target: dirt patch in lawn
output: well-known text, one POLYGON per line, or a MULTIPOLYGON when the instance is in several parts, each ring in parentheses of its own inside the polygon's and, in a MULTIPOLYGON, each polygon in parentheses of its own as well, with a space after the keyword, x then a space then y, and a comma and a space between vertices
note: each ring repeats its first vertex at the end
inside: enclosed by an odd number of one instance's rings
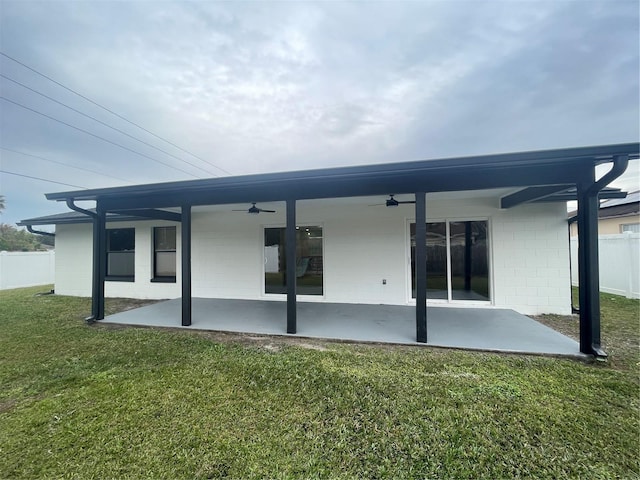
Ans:
MULTIPOLYGON (((608 365, 615 369, 640 371, 640 318, 637 301, 609 295, 603 295, 604 299, 601 317, 601 343, 603 348, 608 355, 608 365)), ((579 342, 579 315, 562 315, 546 314, 532 317, 537 321, 579 342)))
POLYGON ((537 321, 571 338, 577 341, 579 340, 579 319, 578 315, 565 315, 546 314, 531 317, 537 321))
POLYGON ((119 298, 107 298, 105 301, 105 315, 110 315, 153 304, 164 300, 141 299, 119 298))

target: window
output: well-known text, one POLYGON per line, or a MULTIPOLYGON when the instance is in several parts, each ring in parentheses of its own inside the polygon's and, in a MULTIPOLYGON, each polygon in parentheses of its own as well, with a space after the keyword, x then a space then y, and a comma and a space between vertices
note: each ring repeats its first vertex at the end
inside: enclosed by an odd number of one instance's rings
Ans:
MULTIPOLYGON (((298 226, 296 230, 296 283, 297 293, 301 295, 323 295, 323 239, 322 226, 298 226)), ((286 228, 264 228, 264 252, 265 286, 264 294, 286 294, 287 285, 286 270, 286 251, 285 238, 286 228)))
POLYGON ((107 229, 107 264, 106 279, 111 280, 134 281, 135 263, 135 228, 125 228, 121 229, 107 229))
POLYGON ((632 233, 640 233, 640 223, 630 223, 628 224, 622 224, 620 225, 620 229, 621 233, 629 232, 632 233))
MULTIPOLYGON (((426 227, 427 279, 427 299, 456 300, 489 301, 488 234, 488 221, 452 221, 427 223, 426 227)), ((411 254, 411 274, 412 298, 416 298, 415 275, 415 223, 411 223, 410 228, 411 254)))
POLYGON ((163 282, 176 282, 176 226, 169 227, 155 227, 153 231, 154 246, 153 273, 153 277, 152 281, 163 282))

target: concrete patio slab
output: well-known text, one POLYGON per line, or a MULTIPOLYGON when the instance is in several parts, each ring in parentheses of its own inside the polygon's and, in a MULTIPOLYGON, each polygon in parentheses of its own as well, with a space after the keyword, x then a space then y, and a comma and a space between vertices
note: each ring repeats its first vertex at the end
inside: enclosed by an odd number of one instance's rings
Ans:
MULTIPOLYGON (((577 342, 528 317, 508 309, 480 308, 427 307, 428 325, 428 345, 433 346, 524 353, 581 356, 577 342)), ((102 322, 129 325, 179 328, 276 335, 286 335, 286 303, 276 301, 236 300, 193 298, 192 325, 188 327, 181 327, 181 299, 175 299, 161 302, 106 317, 102 322)), ((305 337, 414 345, 424 345, 415 341, 415 308, 410 306, 368 305, 298 302, 298 332, 296 336, 305 337)))

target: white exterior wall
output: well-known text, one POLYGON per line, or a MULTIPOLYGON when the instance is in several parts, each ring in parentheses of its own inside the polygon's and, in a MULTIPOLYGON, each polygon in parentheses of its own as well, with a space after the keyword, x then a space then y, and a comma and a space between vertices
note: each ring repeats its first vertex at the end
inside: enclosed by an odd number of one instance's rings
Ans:
MULTIPOLYGON (((142 221, 140 222, 109 222, 107 228, 135 228, 135 282, 105 281, 105 296, 153 299, 175 298, 180 296, 180 255, 177 253, 177 283, 154 283, 150 281, 153 276, 153 257, 152 230, 154 226, 168 226, 177 224, 171 222, 157 221, 142 221)), ((55 290, 57 294, 76 296, 91 296, 92 280, 92 224, 73 224, 71 225, 57 225, 56 230, 56 273, 55 290)), ((180 252, 180 225, 176 227, 177 243, 177 252, 180 252)))
POLYGON ((92 274, 92 224, 73 224, 71 225, 56 225, 56 237, 55 290, 57 294, 75 296, 91 296, 92 274))
POLYGON ((492 225, 493 239, 492 243, 493 261, 494 302, 496 306, 511 308, 524 314, 537 314, 546 313, 571 314, 571 285, 570 281, 568 228, 566 220, 566 207, 564 203, 526 205, 498 212, 493 219, 492 225))
MULTIPOLYGON (((427 195, 427 216, 429 221, 450 220, 489 220, 490 269, 492 304, 498 307, 510 308, 526 314, 553 313, 570 314, 569 252, 564 204, 533 204, 500 211, 497 198, 452 199, 446 198, 432 199, 427 195)), ((300 201, 297 208, 297 225, 319 225, 323 227, 324 297, 300 297, 305 301, 407 305, 412 303, 410 296, 410 268, 409 225, 414 215, 413 205, 404 205, 396 208, 372 207, 333 199, 329 201, 300 201)), ((194 211, 192 219, 192 291, 194 297, 280 300, 285 296, 264 295, 264 260, 263 227, 285 226, 285 206, 281 203, 276 214, 249 215, 225 211, 194 211)), ((180 296, 180 229, 178 225, 177 283, 173 284, 152 283, 152 226, 172 225, 166 222, 143 221, 110 223, 109 228, 136 226, 135 282, 106 282, 106 295, 143 298, 174 298, 180 296)), ((58 227, 57 247, 56 292, 62 294, 88 296, 91 292, 91 225, 68 225, 58 227)))

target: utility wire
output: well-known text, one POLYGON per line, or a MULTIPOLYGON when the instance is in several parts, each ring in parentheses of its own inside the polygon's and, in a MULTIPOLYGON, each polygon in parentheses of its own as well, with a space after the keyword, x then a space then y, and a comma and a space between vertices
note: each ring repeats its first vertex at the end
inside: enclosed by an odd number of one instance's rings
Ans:
POLYGON ((170 153, 154 145, 129 134, 98 119, 72 107, 26 85, 0 73, 0 77, 4 78, 20 86, 54 102, 85 117, 103 125, 115 131, 141 143, 157 150, 180 161, 185 163, 206 173, 209 175, 217 175, 200 167, 197 165, 170 153))
POLYGON ((71 187, 83 189, 87 190, 87 187, 84 187, 76 185, 64 183, 33 176, 11 172, 3 170, 0 170, 0 173, 6 174, 13 175, 26 178, 33 179, 46 182, 62 185, 71 187))
POLYGON ((133 153, 151 160, 155 162, 160 163, 168 167, 185 173, 193 177, 198 178, 197 176, 185 170, 142 153, 90 132, 53 117, 2 96, 0 96, 0 99, 4 100, 25 109, 42 116, 94 137, 133 153))
POLYGON ((107 174, 94 170, 82 167, 71 165, 55 160, 36 155, 30 154, 23 152, 0 146, 0 149, 8 151, 14 153, 35 158, 46 161, 58 164, 67 167, 85 171, 91 173, 111 178, 129 183, 131 183, 130 181, 125 179, 107 174))
POLYGON ((132 125, 165 142, 182 151, 230 175, 233 175, 228 171, 217 165, 202 158, 166 139, 156 134, 136 123, 115 112, 91 99, 66 86, 50 77, 29 66, 1 51, 0 54, 1 55, 9 59, 46 79, 84 99, 96 106, 106 111, 132 125))

